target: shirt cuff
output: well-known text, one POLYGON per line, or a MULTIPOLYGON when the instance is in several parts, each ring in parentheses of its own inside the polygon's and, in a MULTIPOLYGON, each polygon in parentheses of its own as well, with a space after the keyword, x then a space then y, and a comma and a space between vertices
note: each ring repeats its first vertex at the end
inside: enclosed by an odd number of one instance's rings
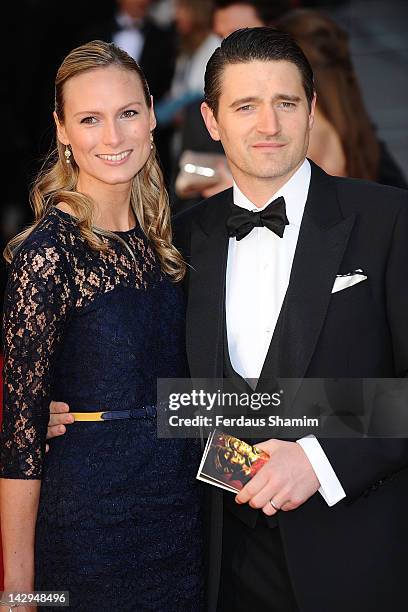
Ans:
POLYGON ((347 496, 330 463, 317 438, 313 434, 297 440, 297 443, 302 447, 308 458, 320 483, 319 492, 330 508, 331 507, 347 496))

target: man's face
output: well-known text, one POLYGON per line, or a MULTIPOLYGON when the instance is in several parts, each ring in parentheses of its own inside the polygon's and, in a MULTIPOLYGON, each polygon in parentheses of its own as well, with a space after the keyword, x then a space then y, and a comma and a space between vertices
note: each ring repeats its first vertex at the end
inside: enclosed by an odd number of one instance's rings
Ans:
POLYGON ((118 0, 118 5, 121 11, 122 11, 128 15, 133 19, 138 20, 144 18, 150 6, 152 0, 118 0))
POLYGON ((258 185, 260 181, 269 184, 277 189, 287 181, 304 160, 308 146, 310 130, 313 124, 314 100, 310 111, 302 83, 300 71, 293 63, 282 60, 277 61, 256 61, 227 65, 222 76, 217 118, 204 102, 202 106, 203 117, 212 138, 221 141, 234 179, 247 193, 251 191, 251 186, 258 185))
POLYGON ((239 29, 249 27, 257 27, 265 25, 259 18, 253 6, 240 3, 223 8, 219 8, 214 11, 213 22, 213 31, 221 38, 225 38, 233 32, 239 29))

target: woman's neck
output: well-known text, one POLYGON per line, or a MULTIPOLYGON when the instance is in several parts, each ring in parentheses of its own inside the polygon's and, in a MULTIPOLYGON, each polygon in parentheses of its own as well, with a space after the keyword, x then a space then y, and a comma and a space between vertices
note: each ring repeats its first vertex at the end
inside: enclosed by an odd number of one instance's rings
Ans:
POLYGON ((82 182, 78 178, 77 191, 83 193, 91 198, 95 205, 94 220, 94 225, 102 229, 113 231, 126 231, 134 227, 136 222, 135 216, 130 203, 131 189, 131 184, 115 185, 105 185, 101 186, 82 182))

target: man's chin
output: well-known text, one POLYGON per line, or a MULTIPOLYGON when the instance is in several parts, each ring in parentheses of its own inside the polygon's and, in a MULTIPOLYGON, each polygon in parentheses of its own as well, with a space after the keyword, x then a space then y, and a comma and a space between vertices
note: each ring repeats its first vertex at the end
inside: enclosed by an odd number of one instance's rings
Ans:
POLYGON ((259 168, 254 169, 253 174, 254 178, 269 180, 267 179, 271 180, 284 177, 292 171, 288 166, 282 167, 274 166, 272 169, 271 167, 265 168, 259 168))
POLYGON ((263 166, 259 164, 255 165, 251 168, 251 173, 254 178, 269 180, 289 178, 295 172, 302 162, 304 158, 300 160, 294 161, 276 162, 272 164, 270 163, 263 166))

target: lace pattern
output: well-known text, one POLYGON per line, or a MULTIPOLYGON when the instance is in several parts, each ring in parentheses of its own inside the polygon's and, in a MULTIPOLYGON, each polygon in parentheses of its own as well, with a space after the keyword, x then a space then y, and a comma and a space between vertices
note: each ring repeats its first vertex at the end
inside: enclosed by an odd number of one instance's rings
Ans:
POLYGON ((71 216, 52 208, 38 228, 26 239, 13 259, 6 288, 3 333, 4 355, 4 406, 1 442, 0 476, 9 478, 40 479, 44 454, 46 430, 49 416, 50 391, 54 366, 68 320, 75 312, 92 304, 98 297, 120 286, 145 290, 161 281, 162 275, 153 251, 140 229, 120 233, 120 237, 127 242, 135 255, 135 260, 120 241, 103 239, 111 248, 104 253, 91 250, 82 238, 71 216))

